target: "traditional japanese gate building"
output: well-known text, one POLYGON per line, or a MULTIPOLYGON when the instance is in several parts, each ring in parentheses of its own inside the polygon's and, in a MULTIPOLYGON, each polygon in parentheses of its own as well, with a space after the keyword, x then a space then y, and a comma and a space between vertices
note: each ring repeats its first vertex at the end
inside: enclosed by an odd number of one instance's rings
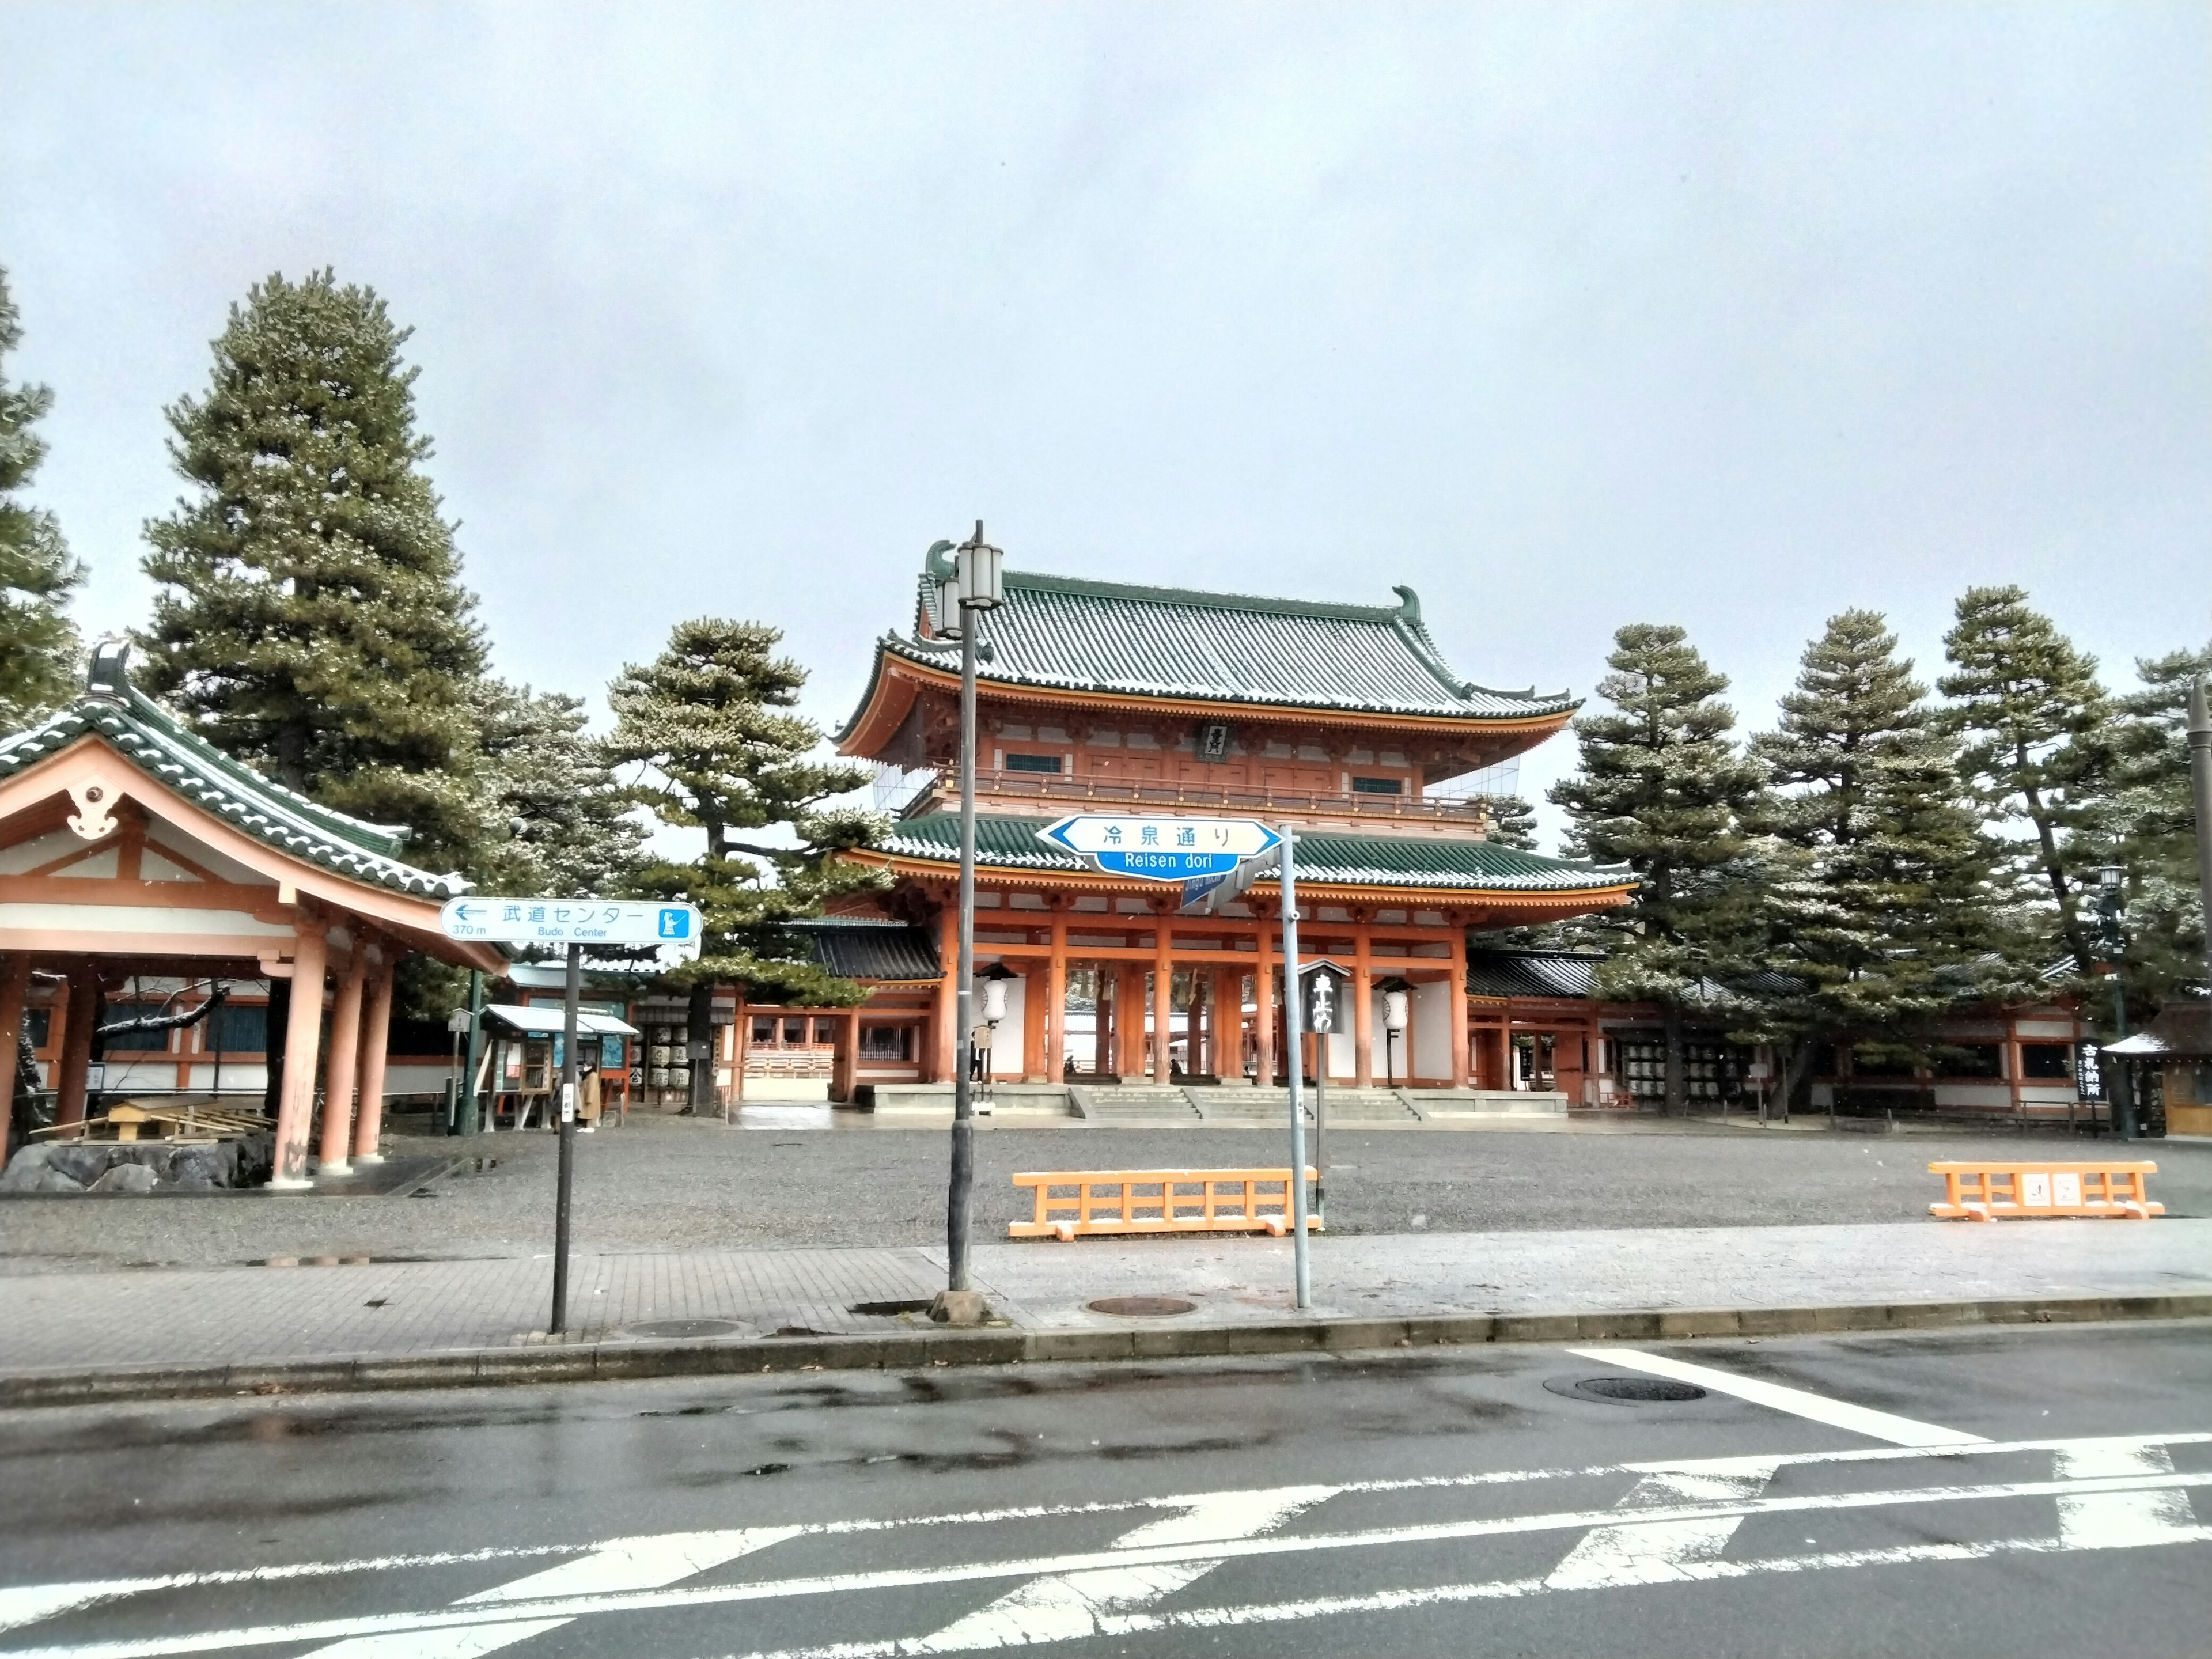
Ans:
MULTIPOLYGON (((1634 885, 1626 872, 1543 857, 1491 841, 1486 803, 1452 787, 1525 752, 1561 730, 1577 705, 1568 695, 1494 690, 1463 679, 1444 661, 1409 587, 1389 607, 1326 604, 1133 586, 1008 571, 1004 607, 981 615, 978 635, 978 972, 1013 975, 991 1069, 999 1079, 1221 1078, 1271 1084, 1286 1070, 1279 1012, 1283 963, 1276 888, 1264 882, 1214 918, 1179 915, 1176 887, 1107 875, 1038 839, 1038 830, 1073 811, 1249 817, 1297 825, 1303 956, 1339 963, 1352 976, 1350 1025, 1327 1042, 1328 1073, 1348 1083, 1508 1088, 1505 1044, 1474 1042, 1467 987, 1468 931, 1538 924, 1618 904, 1634 885), (1411 1028, 1395 1045, 1383 1042, 1387 996, 1403 991, 1411 1028)), ((917 604, 914 631, 883 637, 862 703, 839 736, 840 750, 915 782, 887 840, 866 854, 892 878, 875 913, 928 931, 947 969, 955 960, 959 649, 932 634, 927 604, 917 604)), ((859 1011, 888 1063, 896 1027, 909 1030, 911 1076, 948 1081, 957 1063, 951 974, 945 973, 921 1009, 859 1011)))
POLYGON ((507 965, 497 950, 448 940, 440 933, 439 908, 468 884, 413 867, 401 858, 406 831, 364 823, 319 805, 216 751, 129 682, 126 647, 97 649, 84 696, 49 721, 0 739, 0 1103, 10 1098, 17 1061, 16 1032, 27 1022, 55 1091, 61 1125, 84 1121, 98 1009, 120 996, 237 988, 250 990, 250 1035, 198 1028, 160 1032, 158 1054, 132 1048, 130 1090, 203 1096, 230 1091, 257 1103, 275 1087, 275 1187, 306 1186, 319 1103, 319 1170, 332 1174, 378 1158, 395 968, 412 951, 497 974, 507 965))

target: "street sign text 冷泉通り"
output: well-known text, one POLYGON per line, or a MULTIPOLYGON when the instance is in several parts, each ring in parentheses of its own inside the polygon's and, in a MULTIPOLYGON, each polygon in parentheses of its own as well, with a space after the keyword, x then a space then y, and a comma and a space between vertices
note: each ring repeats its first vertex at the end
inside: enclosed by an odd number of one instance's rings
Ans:
POLYGON ((1060 849, 1079 855, 1105 873, 1173 883, 1231 872, 1243 860, 1268 851, 1280 842, 1279 834, 1258 820, 1237 818, 1186 818, 1139 815, 1081 814, 1066 817, 1037 832, 1039 838, 1060 849))
POLYGON ((659 946, 696 951, 699 945, 702 918, 697 908, 688 903, 577 899, 520 898, 472 896, 447 902, 441 909, 441 931, 453 939, 514 945, 659 946))

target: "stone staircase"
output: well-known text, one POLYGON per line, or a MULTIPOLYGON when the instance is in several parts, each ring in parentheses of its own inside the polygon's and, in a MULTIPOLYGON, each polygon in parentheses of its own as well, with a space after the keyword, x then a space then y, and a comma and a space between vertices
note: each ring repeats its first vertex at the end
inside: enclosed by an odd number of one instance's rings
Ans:
POLYGON ((1200 1116, 1183 1091, 1174 1087, 1069 1085, 1067 1091, 1074 1108, 1075 1115, 1085 1120, 1109 1124, 1195 1124, 1200 1116))
MULTIPOLYGON (((1207 1122, 1242 1127, 1272 1127, 1287 1122, 1288 1095, 1286 1089, 1227 1088, 1192 1088, 1184 1091, 1201 1118, 1207 1122)), ((1377 1123, 1409 1124, 1420 1121, 1420 1114, 1413 1109, 1397 1091, 1331 1086, 1327 1092, 1327 1107, 1331 1124, 1377 1123)), ((1310 1088, 1303 1092, 1308 1120, 1313 1117, 1313 1094, 1310 1088)))

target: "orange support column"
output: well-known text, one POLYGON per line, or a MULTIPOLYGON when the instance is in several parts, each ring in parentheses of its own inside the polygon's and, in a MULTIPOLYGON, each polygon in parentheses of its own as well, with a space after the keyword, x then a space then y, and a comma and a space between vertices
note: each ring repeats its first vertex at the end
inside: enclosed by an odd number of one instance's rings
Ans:
POLYGON ((1127 1081, 1142 1076, 1146 1067, 1146 1002, 1144 970, 1135 963, 1118 963, 1115 1005, 1115 1073, 1127 1081))
POLYGON ((354 1144, 354 1162, 368 1164, 381 1163, 380 1137, 389 1030, 394 987, 394 962, 387 957, 376 966, 362 1018, 358 1103, 354 1144))
POLYGON ((1352 994, 1355 1049, 1355 1086, 1364 1089, 1373 1085, 1373 1063, 1371 937, 1370 924, 1363 919, 1357 925, 1352 994))
POLYGON ((97 969, 88 961, 71 969, 69 973, 64 1038, 57 1081, 57 1124, 70 1127, 72 1133, 81 1133, 87 1105, 88 1068, 98 1012, 99 985, 97 969))
POLYGON ((13 1150, 10 1140, 13 1116, 12 1108, 20 1049, 20 1037, 27 1000, 31 963, 28 952, 16 951, 9 957, 4 974, 0 975, 0 1168, 4 1166, 13 1150))
POLYGON ((319 1161, 320 1172, 333 1175, 347 1173, 353 1126, 352 1111, 361 1049, 362 1020, 368 951, 359 925, 354 925, 350 954, 335 994, 330 1030, 330 1048, 325 1068, 319 1161))
POLYGON ((1455 1090, 1469 1087, 1468 1048, 1469 1039, 1467 984, 1468 963, 1465 929, 1455 927, 1452 942, 1452 967, 1448 1002, 1450 1035, 1450 1085, 1455 1090))
POLYGON ((1172 989, 1172 933, 1166 913, 1160 915, 1155 935, 1153 1012, 1153 1028, 1152 1042, 1152 1074, 1154 1084, 1164 1086, 1171 1082, 1172 989))
POLYGON ((1109 1039, 1110 1021, 1115 1012, 1112 1000, 1114 993, 1113 975, 1109 963, 1099 963, 1093 967, 1094 1005, 1091 1070, 1094 1076, 1103 1077, 1110 1072, 1109 1060, 1113 1052, 1109 1039))
POLYGON ((934 1006, 931 1082, 951 1083, 957 1079, 958 1060, 956 1036, 958 943, 958 910, 948 901, 940 916, 939 954, 941 975, 934 1006))
POLYGON ((1270 926, 1263 921, 1257 931, 1257 964, 1255 970, 1255 1032, 1257 1051, 1255 1082, 1258 1087, 1271 1087, 1275 1080, 1273 985, 1274 970, 1270 926))
POLYGON ((269 1186, 276 1190, 308 1187, 307 1152, 320 1042, 326 948, 324 923, 314 917, 302 917, 298 924, 276 1136, 275 1168, 269 1186))
POLYGON ((1051 924, 1050 947, 1044 1002, 1048 1019, 1042 1082, 1059 1082, 1064 1074, 1066 1049, 1066 924, 1064 912, 1055 908, 1051 924))
MULTIPOLYGON (((830 1096, 832 1103, 848 1103, 853 1099, 858 1059, 859 1010, 848 1008, 839 1016, 833 1052, 830 1096)), ((742 1081, 742 1065, 747 1045, 743 1036, 747 1017, 742 1004, 738 1011, 740 1027, 738 1054, 740 1060, 739 1081, 742 1081)), ((736 1097, 743 1099, 741 1089, 736 1097)))

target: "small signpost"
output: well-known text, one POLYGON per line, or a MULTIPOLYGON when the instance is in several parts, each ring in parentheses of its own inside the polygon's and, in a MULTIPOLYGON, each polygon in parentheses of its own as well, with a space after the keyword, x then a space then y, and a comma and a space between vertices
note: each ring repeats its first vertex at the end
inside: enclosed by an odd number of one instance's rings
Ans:
POLYGON ((566 1328, 574 1149, 579 1091, 578 1039, 583 948, 586 945, 673 947, 681 956, 696 957, 703 923, 700 910, 690 903, 639 902, 584 898, 500 897, 473 896, 448 902, 441 910, 441 927, 448 938, 523 946, 564 945, 566 957, 565 1012, 560 1091, 559 1146, 552 1300, 549 1334, 560 1334, 566 1328))
POLYGON ((1338 1019, 1348 977, 1336 963, 1322 959, 1299 967, 1307 1027, 1316 1037, 1316 1103, 1314 1160, 1316 1175, 1314 1196, 1315 1214, 1325 1227, 1325 1193, 1327 1168, 1325 1154, 1326 1082, 1328 1067, 1328 1044, 1338 1019))

